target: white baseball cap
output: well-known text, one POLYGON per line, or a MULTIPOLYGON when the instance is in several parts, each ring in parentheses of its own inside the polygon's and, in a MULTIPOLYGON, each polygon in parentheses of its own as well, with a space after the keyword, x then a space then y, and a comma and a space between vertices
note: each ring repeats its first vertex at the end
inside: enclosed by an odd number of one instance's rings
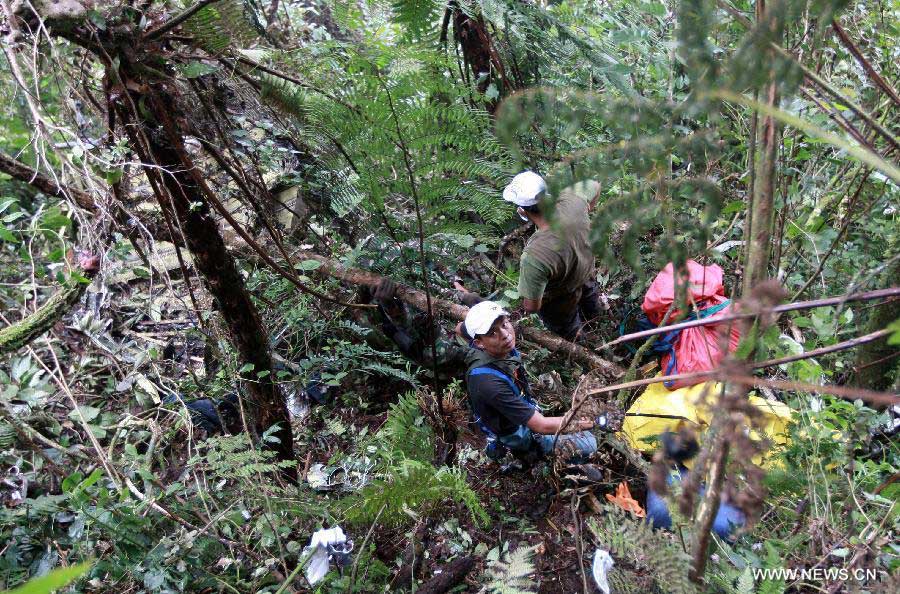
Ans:
POLYGON ((511 202, 521 207, 528 207, 537 204, 543 196, 547 189, 546 181, 539 175, 529 170, 517 174, 508 185, 504 188, 502 196, 505 201, 511 202))
POLYGON ((483 301, 470 308, 465 318, 464 324, 466 332, 470 338, 474 338, 488 332, 496 319, 502 316, 508 316, 509 314, 500 304, 490 301, 483 301))

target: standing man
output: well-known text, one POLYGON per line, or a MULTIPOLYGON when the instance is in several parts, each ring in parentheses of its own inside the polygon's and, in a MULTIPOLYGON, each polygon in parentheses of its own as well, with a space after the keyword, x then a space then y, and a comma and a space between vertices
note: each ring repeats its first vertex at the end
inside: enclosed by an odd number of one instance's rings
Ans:
POLYGON ((488 439, 487 456, 497 459, 503 456, 505 447, 521 456, 550 454, 555 448, 564 452, 573 452, 579 457, 586 457, 597 451, 596 437, 585 429, 593 428, 593 421, 586 418, 572 419, 566 427, 562 416, 546 417, 539 410, 531 395, 520 353, 516 349, 516 337, 508 312, 495 302, 485 301, 473 306, 466 315, 464 326, 467 334, 473 338, 466 360, 468 367, 466 383, 470 404, 475 421, 488 439))
POLYGON ((544 210, 548 204, 547 187, 543 178, 532 171, 524 171, 513 178, 503 191, 503 199, 516 205, 519 216, 534 223, 537 230, 528 241, 520 260, 519 293, 523 300, 524 310, 528 313, 537 312, 548 329, 568 340, 576 339, 584 324, 600 315, 600 307, 596 288, 594 258, 589 239, 590 225, 587 202, 599 192, 600 183, 592 181, 581 182, 561 191, 555 202, 553 222, 547 218, 544 210))

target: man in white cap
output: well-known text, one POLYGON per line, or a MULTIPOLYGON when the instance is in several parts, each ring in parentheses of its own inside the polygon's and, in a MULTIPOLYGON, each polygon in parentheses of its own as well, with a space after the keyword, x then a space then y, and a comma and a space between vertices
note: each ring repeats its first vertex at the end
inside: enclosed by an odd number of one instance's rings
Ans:
POLYGON ((521 456, 550 454, 556 447, 584 458, 597 450, 597 444, 595 436, 586 430, 593 427, 593 421, 587 418, 573 419, 565 426, 563 416, 547 417, 542 414, 531 395, 520 353, 516 349, 516 337, 508 312, 495 302, 485 301, 471 307, 464 321, 465 330, 473 342, 466 359, 468 366, 466 383, 470 404, 475 420, 488 439, 488 455, 493 458, 502 458, 506 448, 521 456))
POLYGON ((548 329, 569 340, 575 339, 585 323, 599 316, 600 310, 594 277, 594 257, 589 239, 590 227, 588 212, 588 201, 599 192, 599 183, 592 181, 582 182, 563 190, 552 202, 547 195, 547 184, 541 176, 531 171, 525 171, 515 176, 503 191, 503 199, 515 204, 520 218, 533 222, 537 230, 528 241, 521 257, 518 291, 523 300, 523 309, 529 313, 537 312, 548 329), (553 219, 548 219, 544 210, 553 203, 553 219))

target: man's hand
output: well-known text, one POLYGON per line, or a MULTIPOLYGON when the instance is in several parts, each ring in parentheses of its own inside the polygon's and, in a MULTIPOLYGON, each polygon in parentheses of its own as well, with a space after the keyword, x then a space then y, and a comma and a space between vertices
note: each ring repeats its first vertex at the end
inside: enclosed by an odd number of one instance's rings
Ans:
POLYGON ((388 315, 393 317, 403 312, 403 305, 396 296, 398 285, 392 280, 388 278, 383 278, 374 289, 374 301, 383 308, 388 315))
POLYGON ((457 297, 462 303, 468 307, 472 307, 484 299, 478 294, 468 290, 461 282, 459 278, 455 278, 453 282, 454 289, 457 291, 457 297))

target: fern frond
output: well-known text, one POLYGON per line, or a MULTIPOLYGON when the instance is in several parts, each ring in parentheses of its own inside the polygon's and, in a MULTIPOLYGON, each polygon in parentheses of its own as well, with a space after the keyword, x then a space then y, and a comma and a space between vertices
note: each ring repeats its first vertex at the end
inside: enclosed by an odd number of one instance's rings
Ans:
POLYGON ((603 548, 607 548, 615 557, 627 560, 639 568, 647 570, 653 575, 657 585, 662 591, 678 594, 695 594, 697 589, 687 576, 691 561, 690 556, 675 542, 667 538, 664 532, 653 530, 649 523, 635 519, 615 508, 608 508, 604 524, 592 518, 588 522, 588 527, 598 540, 603 548))
POLYGON ((485 590, 492 594, 533 594, 537 586, 531 578, 536 569, 533 563, 533 558, 536 547, 526 547, 520 546, 516 549, 506 554, 503 559, 499 559, 490 563, 485 572, 486 581, 485 590))
POLYGON ((417 515, 429 513, 434 506, 448 499, 465 505, 475 522, 484 525, 487 521, 487 516, 475 492, 468 486, 464 472, 460 469, 436 468, 430 464, 406 459, 394 471, 390 478, 371 484, 354 496, 342 500, 346 522, 351 525, 373 523, 378 516, 380 522, 389 526, 396 526, 413 520, 417 515))
POLYGON ((232 47, 246 47, 260 36, 262 29, 254 4, 248 0, 222 0, 203 7, 183 23, 183 27, 188 34, 192 36, 200 47, 213 54, 221 53, 232 47))
POLYGON ((434 0, 394 0, 392 4, 394 22, 402 26, 408 38, 412 40, 422 40, 429 36, 434 36, 437 24, 439 3, 434 0))

